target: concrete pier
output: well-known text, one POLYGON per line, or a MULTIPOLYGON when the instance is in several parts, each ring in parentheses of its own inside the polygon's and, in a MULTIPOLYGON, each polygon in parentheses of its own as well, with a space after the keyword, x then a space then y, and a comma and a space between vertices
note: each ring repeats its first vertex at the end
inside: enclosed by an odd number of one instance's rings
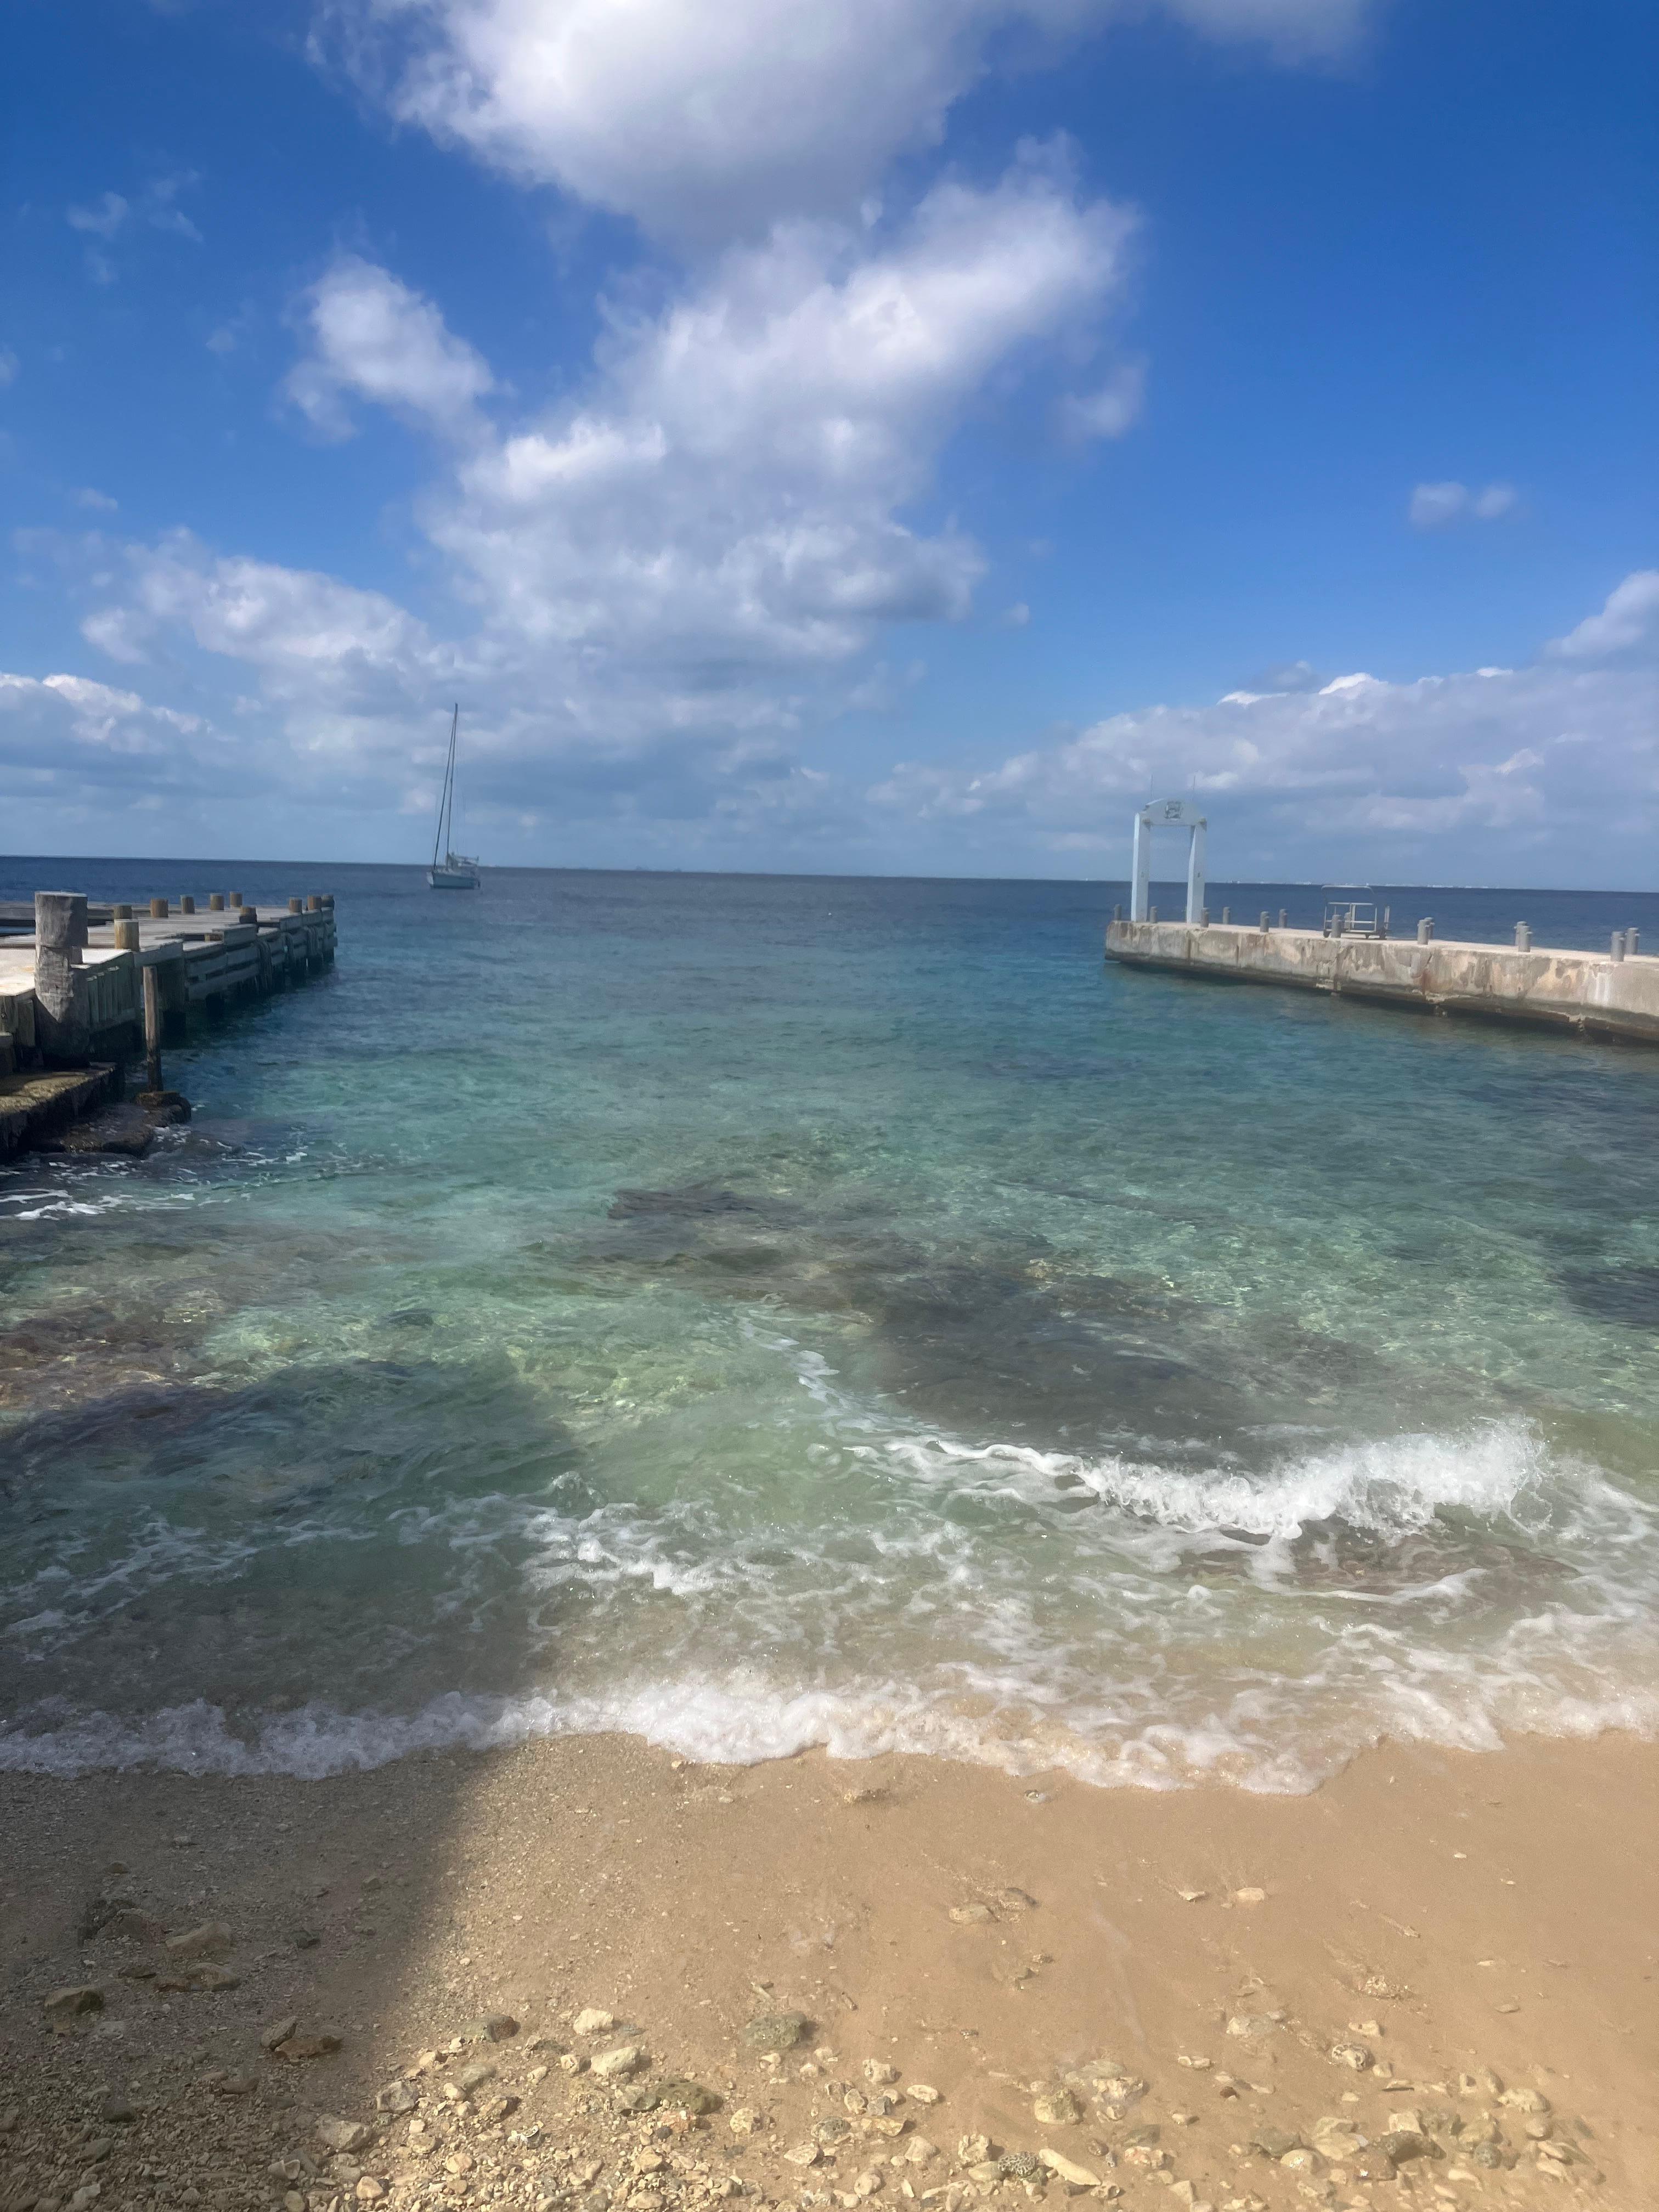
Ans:
POLYGON ((1106 930, 1106 955, 1125 963, 1230 981, 1278 984, 1424 1011, 1565 1029, 1591 1036, 1659 1045, 1659 958, 1453 941, 1328 936, 1313 930, 1114 921, 1106 930))
POLYGON ((34 1144, 55 1142, 68 1122, 122 1096, 125 1063, 157 1052, 162 1037, 179 1037, 192 1010, 215 1012, 321 975, 335 958, 336 933, 331 894, 287 899, 285 911, 258 911, 235 893, 204 897, 153 898, 140 915, 124 907, 95 906, 75 894, 52 893, 28 905, 0 905, 0 1158, 34 1144))

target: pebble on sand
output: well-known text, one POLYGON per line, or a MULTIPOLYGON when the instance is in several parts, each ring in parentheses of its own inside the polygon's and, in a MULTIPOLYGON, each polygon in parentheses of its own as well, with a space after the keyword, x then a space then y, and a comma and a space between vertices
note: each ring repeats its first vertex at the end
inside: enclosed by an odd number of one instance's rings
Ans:
POLYGON ((1340 2042, 1331 2045, 1328 2056, 1333 2061, 1356 2071, 1363 2071, 1371 2067, 1374 2062, 1374 2055, 1367 2046, 1355 2042, 1340 2042))
POLYGON ((166 1948, 169 1955, 177 1960, 210 1960, 227 1958, 234 1947, 232 1931, 226 1923, 208 1923, 166 1941, 166 1948))
POLYGON ((49 2022, 54 2026, 66 2025, 78 2017, 104 2009, 105 1999, 102 1990, 94 1985, 72 1985, 52 1991, 42 2002, 49 2022))
POLYGON ((805 2038, 810 2024, 805 2016, 799 2012, 783 2011, 754 2016, 746 2025, 744 2031, 744 2040, 751 2049, 764 2053, 781 2054, 793 2049, 805 2038))
POLYGON ((647 2062, 645 2051, 638 2045, 625 2043, 595 2055, 592 2061, 592 2071, 602 2080, 620 2079, 641 2069, 647 2062))
POLYGON ((331 2153, 349 2153, 365 2147, 371 2139, 371 2131, 366 2124, 325 2113, 318 2118, 313 2131, 318 2140, 331 2153))
POLYGON ((1052 2148, 1045 2147, 1039 2154, 1042 2165, 1069 2185, 1083 2190, 1099 2186, 1099 2177, 1089 2169, 1070 2160, 1052 2148))

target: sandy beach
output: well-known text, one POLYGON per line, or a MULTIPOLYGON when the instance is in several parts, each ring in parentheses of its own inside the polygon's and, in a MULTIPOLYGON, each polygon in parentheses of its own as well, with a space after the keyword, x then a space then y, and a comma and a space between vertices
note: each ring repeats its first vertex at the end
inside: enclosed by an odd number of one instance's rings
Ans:
POLYGON ((1659 2110, 1653 2094, 1659 1747, 1612 1735, 1589 1743, 1524 1739, 1493 1756, 1381 1747, 1310 1796, 1107 1790, 931 1759, 846 1764, 814 1755, 744 1768, 697 1766, 619 1735, 421 1759, 321 1782, 137 1774, 7 1778, 0 1788, 6 1978, 0 2021, 0 2199, 8 2212, 100 2208, 511 2204, 645 2212, 741 2196, 768 2205, 934 2203, 945 2212, 1083 2193, 1129 2208, 1596 2204, 1635 2212, 1659 2199, 1659 2110))

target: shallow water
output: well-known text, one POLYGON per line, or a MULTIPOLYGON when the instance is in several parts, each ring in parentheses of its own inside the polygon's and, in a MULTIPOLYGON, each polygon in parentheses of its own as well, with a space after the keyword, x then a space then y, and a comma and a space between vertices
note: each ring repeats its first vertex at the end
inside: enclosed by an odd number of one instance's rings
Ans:
MULTIPOLYGON (((1658 1724, 1659 1054, 1133 972, 1102 963, 1100 932, 1121 886, 491 872, 478 896, 430 894, 419 871, 240 866, 249 896, 332 885, 342 951, 330 978, 202 1031, 168 1060, 198 1116, 142 1164, 27 1162, 0 1180, 0 1766, 131 1763, 306 1773, 532 1730, 629 1727, 694 1755, 744 1759, 817 1741, 852 1753, 896 1745, 1160 1785, 1212 1771, 1257 1789, 1303 1789, 1384 1732, 1481 1747, 1502 1732, 1658 1724)), ((1591 945, 1633 921, 1659 946, 1659 900, 1395 892, 1395 927, 1425 911, 1452 933, 1591 945)), ((50 863, 47 872, 107 897, 189 887, 166 866, 50 863)), ((1317 916, 1316 892, 1249 887, 1233 903, 1317 916)), ((14 863, 2 898, 46 877, 14 863)))

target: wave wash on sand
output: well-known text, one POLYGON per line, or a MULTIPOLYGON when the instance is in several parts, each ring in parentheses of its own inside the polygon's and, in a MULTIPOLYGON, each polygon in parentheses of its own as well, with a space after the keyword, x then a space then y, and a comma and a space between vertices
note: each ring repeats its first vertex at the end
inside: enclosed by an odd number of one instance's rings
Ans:
MULTIPOLYGON (((453 1745, 498 1746, 535 1736, 626 1731, 699 1760, 749 1763, 821 1745, 838 1758, 929 1752, 1024 1773, 1061 1768, 1092 1783, 1170 1788, 1211 1777, 1256 1790, 1303 1791, 1382 1737, 1493 1750, 1509 1731, 1575 1735, 1659 1726, 1653 1603, 1659 1584, 1654 1515, 1590 1464, 1556 1454, 1524 1425, 1484 1425, 1461 1437, 1412 1436, 1281 1460, 1263 1474, 1079 1456, 876 1429, 872 1411, 840 1395, 820 1360, 806 1360, 800 1380, 842 1441, 841 1478, 823 1468, 824 1509, 808 1523, 738 1525, 710 1498, 649 1511, 632 1501, 578 1512, 486 1497, 441 1536, 450 1572, 434 1611, 451 1617, 504 1607, 502 1547, 518 1550, 516 1614, 529 1647, 519 1683, 443 1689, 410 1711, 384 1694, 357 1705, 325 1689, 280 1711, 226 1709, 203 1697, 125 1712, 43 1699, 0 1733, 0 1769, 64 1773, 147 1765, 202 1773, 322 1776, 453 1745), (885 1509, 860 1527, 853 1510, 874 1483, 885 1509)), ((12 1637, 42 1650, 93 1625, 106 1591, 163 1600, 178 1576, 207 1590, 246 1566, 246 1543, 217 1550, 152 1530, 125 1559, 12 1623, 12 1637)), ((362 1541, 361 1530, 284 1528, 283 1545, 362 1541)))

